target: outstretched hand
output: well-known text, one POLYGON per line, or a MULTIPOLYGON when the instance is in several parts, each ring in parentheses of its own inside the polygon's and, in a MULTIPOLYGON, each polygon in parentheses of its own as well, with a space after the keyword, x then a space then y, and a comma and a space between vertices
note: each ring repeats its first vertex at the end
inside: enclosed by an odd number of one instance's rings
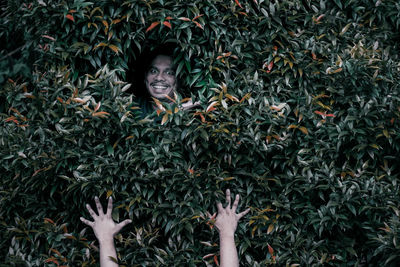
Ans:
POLYGON ((92 228, 99 242, 99 243, 112 241, 114 236, 127 224, 131 223, 131 219, 127 219, 118 224, 114 222, 111 216, 113 206, 111 196, 109 199, 107 209, 105 214, 103 211, 103 209, 98 197, 96 196, 95 201, 97 208, 98 215, 95 213, 89 204, 85 204, 90 214, 94 221, 90 221, 80 216, 81 221, 92 228))
POLYGON ((215 224, 221 236, 233 236, 236 230, 238 221, 251 210, 249 208, 242 212, 237 214, 236 212, 239 201, 239 197, 238 193, 231 208, 231 198, 230 191, 228 188, 226 191, 226 199, 227 205, 224 209, 221 203, 217 203, 218 213, 216 219, 215 224))

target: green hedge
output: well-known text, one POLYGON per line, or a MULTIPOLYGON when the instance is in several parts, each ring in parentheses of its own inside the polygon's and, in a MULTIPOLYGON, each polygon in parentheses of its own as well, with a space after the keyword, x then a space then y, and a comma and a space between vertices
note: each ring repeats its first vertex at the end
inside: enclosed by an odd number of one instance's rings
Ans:
POLYGON ((218 234, 209 225, 206 211, 215 212, 215 202, 223 199, 223 191, 228 188, 242 196, 241 207, 251 207, 251 212, 239 226, 236 235, 240 260, 243 266, 319 266, 395 265, 400 264, 399 239, 400 103, 400 65, 399 54, 400 6, 396 0, 376 1, 369 0, 205 1, 75 1, 40 1, 33 2, 9 1, 2 5, 0 38, 5 47, 0 53, 1 178, 0 191, 0 261, 7 266, 94 266, 98 264, 95 237, 79 220, 80 216, 89 216, 84 206, 98 195, 105 205, 106 196, 112 195, 115 201, 114 220, 130 217, 133 221, 116 240, 121 263, 127 266, 213 266, 218 255, 218 234), (175 58, 182 87, 176 103, 164 104, 167 110, 142 120, 135 96, 127 92, 139 86, 132 73, 141 66, 134 65, 143 53, 159 44, 175 44, 175 58), (184 96, 201 102, 201 107, 184 112, 178 108, 184 96))

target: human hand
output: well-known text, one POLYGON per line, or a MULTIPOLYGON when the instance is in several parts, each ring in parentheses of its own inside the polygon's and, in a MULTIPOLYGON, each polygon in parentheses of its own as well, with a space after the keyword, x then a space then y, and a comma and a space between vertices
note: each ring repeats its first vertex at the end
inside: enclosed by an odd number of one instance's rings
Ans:
POLYGON ((111 216, 113 206, 111 197, 109 198, 107 210, 104 215, 103 209, 100 202, 98 197, 95 197, 95 202, 97 207, 98 215, 94 212, 89 204, 85 204, 90 214, 94 221, 90 221, 80 216, 81 221, 92 228, 99 242, 100 243, 113 241, 113 237, 127 224, 131 223, 131 219, 126 219, 120 223, 116 224, 113 220, 111 216))
POLYGON ((231 198, 230 191, 228 188, 226 191, 226 200, 228 204, 224 209, 221 203, 217 203, 218 213, 216 220, 214 225, 216 226, 219 232, 220 236, 233 236, 236 230, 238 221, 251 210, 249 208, 244 211, 240 213, 236 214, 237 207, 239 202, 239 195, 237 194, 235 198, 234 202, 231 209, 231 198))

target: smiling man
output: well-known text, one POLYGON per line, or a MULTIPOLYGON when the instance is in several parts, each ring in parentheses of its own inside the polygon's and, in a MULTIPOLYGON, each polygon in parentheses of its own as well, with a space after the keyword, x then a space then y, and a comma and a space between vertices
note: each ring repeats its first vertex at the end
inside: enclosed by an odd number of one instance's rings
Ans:
POLYGON ((173 63, 173 58, 167 55, 159 54, 152 61, 146 73, 145 78, 145 85, 148 93, 153 97, 159 99, 165 99, 167 95, 173 99, 173 95, 177 88, 177 80, 173 63))

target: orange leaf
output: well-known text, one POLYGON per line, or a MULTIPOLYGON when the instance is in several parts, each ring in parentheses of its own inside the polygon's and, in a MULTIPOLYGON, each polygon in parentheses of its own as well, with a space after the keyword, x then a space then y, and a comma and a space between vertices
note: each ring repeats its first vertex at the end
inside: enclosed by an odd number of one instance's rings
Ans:
POLYGON ((69 14, 68 15, 67 13, 66 18, 74 22, 75 21, 73 15, 69 14))
POLYGON ((95 117, 101 117, 103 118, 107 116, 107 115, 111 115, 107 112, 102 111, 100 112, 96 112, 92 113, 92 116, 95 117))
POLYGON ((240 4, 238 0, 235 0, 235 3, 241 8, 243 8, 241 4, 240 4))
POLYGON ((72 13, 70 14, 75 13, 77 12, 77 11, 73 9, 72 9, 68 11, 70 12, 68 13, 72 13))
POLYGON ((171 23, 167 21, 164 21, 163 24, 169 28, 172 29, 171 23))
POLYGON ((64 103, 63 99, 59 97, 57 97, 57 100, 62 103, 64 103))
POLYGON ((188 168, 188 172, 193 175, 194 174, 194 170, 190 168, 188 168))
POLYGON ((169 20, 174 19, 171 17, 169 16, 164 19, 169 20))
POLYGON ((157 26, 157 25, 161 23, 159 22, 154 22, 146 29, 146 33, 147 32, 151 30, 157 26))
POLYGON ((218 259, 216 255, 215 254, 213 258, 216 265, 219 266, 219 264, 218 259))

